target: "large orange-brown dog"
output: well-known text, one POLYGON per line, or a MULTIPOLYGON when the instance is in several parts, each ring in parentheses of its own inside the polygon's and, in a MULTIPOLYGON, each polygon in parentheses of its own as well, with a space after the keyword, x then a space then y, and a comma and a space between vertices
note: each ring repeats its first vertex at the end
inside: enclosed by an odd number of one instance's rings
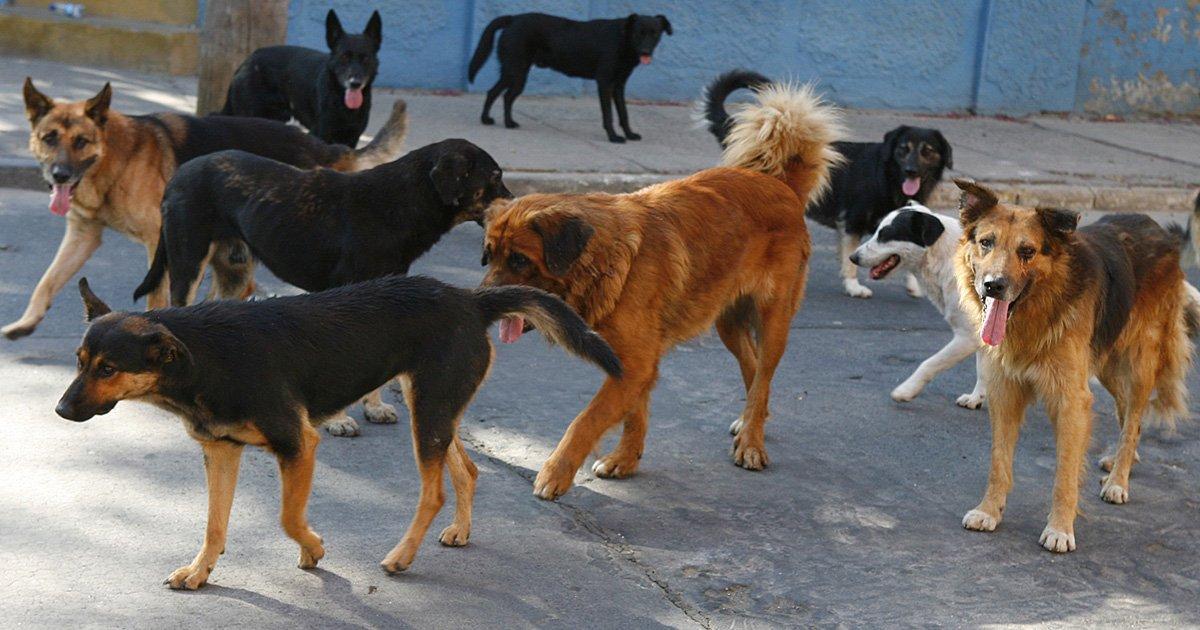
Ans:
MULTIPOLYGON (((112 89, 108 83, 94 98, 78 102, 57 102, 38 91, 27 77, 24 87, 25 108, 31 127, 29 147, 52 191, 49 210, 66 219, 66 231, 55 258, 37 285, 21 318, 0 328, 0 333, 12 340, 31 334, 46 314, 54 297, 99 247, 104 229, 109 227, 144 245, 151 260, 159 239, 163 190, 179 165, 197 156, 225 149, 240 149, 303 168, 323 166, 345 171, 363 170, 394 159, 399 155, 407 127, 406 105, 398 101, 388 122, 370 144, 358 150, 324 142, 284 123, 262 119, 221 116, 196 117, 170 113, 128 117, 110 108, 112 89)), ((223 297, 244 297, 254 288, 249 264, 232 262, 244 254, 243 244, 226 242, 212 257, 215 293, 223 297)), ((146 301, 150 309, 167 306, 166 282, 146 301)))
POLYGON ((1148 408, 1166 422, 1187 414, 1185 377, 1191 361, 1191 339, 1200 320, 1200 294, 1186 282, 1179 263, 1184 234, 1166 230, 1145 215, 1110 215, 1093 224, 1077 230, 1078 214, 1064 210, 1002 204, 991 190, 966 180, 955 180, 963 192, 961 215, 964 232, 956 261, 962 303, 980 324, 992 430, 991 467, 984 498, 962 521, 967 530, 993 531, 1001 520, 1012 481, 1013 454, 1027 406, 1036 399, 1044 401, 1055 430, 1058 462, 1051 511, 1039 541, 1049 551, 1066 552, 1076 549, 1074 526, 1082 468, 1091 433, 1093 400, 1088 381, 1093 374, 1115 398, 1121 433, 1113 453, 1101 459, 1101 466, 1110 473, 1102 479, 1102 499, 1119 505, 1129 500, 1129 471, 1135 462, 1142 418, 1148 408))
MULTIPOLYGON (((715 323, 719 336, 738 361, 747 394, 745 410, 731 429, 735 432, 733 458, 740 467, 756 470, 768 464, 763 442, 771 378, 786 345, 790 322, 803 297, 811 246, 804 218, 805 207, 826 185, 829 167, 840 159, 830 145, 840 131, 835 113, 806 88, 767 84, 757 92, 757 102, 738 111, 723 160, 726 165, 628 194, 535 194, 491 207, 485 237, 484 262, 490 266, 484 285, 528 284, 561 296, 614 348, 626 369, 623 378, 609 378, 583 412, 573 422, 536 479, 534 493, 550 500, 568 491, 577 470, 606 430, 623 421, 624 431, 617 448, 592 466, 598 476, 616 478, 631 476, 639 465, 659 358, 673 346, 704 332, 715 323)), ((520 336, 525 324, 518 317, 501 321, 501 339, 510 343, 520 336)))

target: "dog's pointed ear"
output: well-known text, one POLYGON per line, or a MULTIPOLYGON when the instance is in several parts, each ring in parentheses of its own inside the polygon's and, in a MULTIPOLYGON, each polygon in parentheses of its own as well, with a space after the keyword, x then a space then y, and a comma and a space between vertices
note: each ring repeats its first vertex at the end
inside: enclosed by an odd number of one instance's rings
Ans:
POLYGON ((934 130, 935 138, 940 143, 939 152, 942 157, 942 161, 944 168, 953 169, 952 147, 941 132, 937 130, 934 130))
POLYGON ((998 198, 993 191, 969 179, 955 177, 954 182, 962 192, 960 199, 960 219, 964 226, 974 223, 996 206, 999 202, 998 198))
POLYGON ((1037 207, 1035 209, 1045 230, 1054 237, 1061 239, 1066 239, 1076 231, 1080 215, 1073 211, 1061 208, 1047 207, 1037 207))
POLYGON ((86 321, 90 322, 95 319, 111 312, 111 308, 104 302, 91 290, 86 277, 79 279, 78 287, 84 304, 86 321))
POLYGON ((669 36, 673 35, 673 30, 671 25, 669 21, 665 15, 660 14, 655 16, 658 21, 659 21, 663 31, 669 36))
POLYGON ((31 78, 27 77, 24 84, 23 94, 27 116, 31 124, 35 124, 51 110, 54 106, 54 101, 50 98, 36 89, 31 78))
POLYGON ((145 347, 145 358, 149 363, 160 366, 165 366, 169 364, 181 364, 190 362, 191 356, 185 344, 163 326, 158 325, 151 330, 140 335, 145 347))
POLYGON ((582 253, 595 230, 581 218, 574 216, 566 216, 552 221, 545 220, 533 223, 533 229, 542 237, 543 247, 543 260, 550 273, 557 277, 564 277, 582 253))
POLYGON ((335 11, 331 8, 326 15, 326 39, 328 48, 332 51, 335 49, 338 43, 344 36, 345 32, 335 11))
POLYGON ((85 115, 92 120, 98 125, 102 127, 106 124, 112 96, 112 91, 111 84, 107 82, 98 94, 85 102, 84 111, 85 115))
POLYGON ((455 206, 459 205, 461 197, 466 193, 466 178, 469 166, 467 158, 458 152, 449 152, 440 157, 429 173, 434 187, 442 201, 446 205, 455 206))
POLYGON ((635 13, 631 13, 625 20, 623 27, 624 33, 629 33, 637 22, 639 16, 635 13))
POLYGON ((382 19, 377 9, 372 14, 363 32, 363 34, 373 42, 375 51, 378 52, 381 46, 382 38, 382 19))
POLYGON ((887 146, 890 152, 894 151, 896 144, 901 136, 912 128, 904 124, 893 129, 885 134, 883 143, 887 146))
POLYGON ((918 238, 921 245, 928 247, 932 246, 941 236, 945 232, 945 227, 939 219, 930 213, 924 212, 915 212, 912 217, 913 225, 913 235, 918 238))

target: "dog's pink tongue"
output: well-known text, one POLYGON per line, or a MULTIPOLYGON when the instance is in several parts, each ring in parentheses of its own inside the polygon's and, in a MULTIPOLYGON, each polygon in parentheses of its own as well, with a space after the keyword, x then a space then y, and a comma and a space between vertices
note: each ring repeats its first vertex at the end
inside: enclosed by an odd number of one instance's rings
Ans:
POLYGON ((905 195, 911 197, 916 196, 919 191, 921 182, 919 177, 911 177, 904 180, 902 186, 902 190, 905 195))
POLYGON ((363 102, 363 94, 361 88, 349 88, 345 90, 344 101, 345 105, 348 109, 355 110, 362 106, 363 102))
POLYGON ((640 55, 640 63, 643 65, 647 65, 651 63, 652 59, 652 55, 640 55))
POLYGON ((54 184, 52 188, 49 208, 52 213, 59 216, 64 216, 69 212, 72 193, 72 185, 54 184))
POLYGON ((987 297, 985 303, 984 320, 981 333, 981 338, 984 343, 993 346, 998 346, 1004 340, 1009 307, 1008 301, 987 297))
POLYGON ((524 321, 522 316, 511 316, 501 319, 499 326, 499 332, 500 340, 504 343, 512 343, 518 340, 524 332, 524 321))

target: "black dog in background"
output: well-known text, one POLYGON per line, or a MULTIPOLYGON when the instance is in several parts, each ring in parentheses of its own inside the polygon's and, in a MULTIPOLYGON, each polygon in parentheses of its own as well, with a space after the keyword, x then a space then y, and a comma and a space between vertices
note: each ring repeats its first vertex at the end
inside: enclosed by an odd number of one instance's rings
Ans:
POLYGON ((618 143, 642 138, 630 128, 625 98, 625 84, 638 64, 649 64, 662 33, 673 34, 671 24, 664 15, 651 16, 632 14, 625 18, 581 22, 539 13, 497 17, 484 29, 469 66, 469 81, 473 81, 491 52, 496 31, 502 29, 497 54, 500 64, 500 79, 487 93, 481 118, 484 125, 495 123, 489 112, 495 100, 504 91, 504 118, 506 128, 518 128, 512 116, 512 104, 524 89, 531 65, 550 68, 572 77, 597 80, 604 129, 610 142, 618 143), (613 130, 611 109, 614 100, 624 139, 613 130))
MULTIPOLYGON (((924 205, 939 182, 946 168, 952 168, 952 148, 940 131, 934 129, 901 126, 887 132, 882 143, 841 141, 833 144, 847 161, 832 172, 830 191, 807 209, 806 216, 839 232, 839 258, 844 289, 849 296, 867 298, 873 293, 857 281, 857 266, 849 262, 849 255, 856 250, 863 236, 872 234, 885 215, 913 200, 924 205)), ((723 146, 728 129, 729 116, 723 104, 730 93, 743 88, 753 89, 772 82, 766 76, 747 70, 734 70, 718 76, 706 89, 703 104, 704 117, 709 123, 709 129, 723 146)), ((911 274, 907 283, 909 293, 915 297, 923 295, 911 274)))
POLYGON ((241 64, 233 77, 222 114, 267 118, 285 122, 294 117, 315 136, 327 142, 355 147, 368 122, 371 103, 371 87, 378 70, 378 54, 382 39, 382 24, 378 11, 373 13, 363 33, 353 35, 345 33, 335 12, 331 9, 326 16, 326 40, 331 53, 295 46, 273 46, 258 49, 241 64))

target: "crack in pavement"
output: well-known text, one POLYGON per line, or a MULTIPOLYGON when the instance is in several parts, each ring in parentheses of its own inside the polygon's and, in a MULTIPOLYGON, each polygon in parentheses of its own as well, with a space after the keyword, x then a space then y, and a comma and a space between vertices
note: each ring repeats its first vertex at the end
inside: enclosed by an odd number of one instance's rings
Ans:
MULTIPOLYGON (((617 535, 601 525, 591 513, 584 509, 559 500, 551 501, 538 500, 548 507, 553 506, 566 513, 573 522, 595 537, 606 550, 612 558, 622 560, 635 568, 637 573, 660 590, 667 601, 699 626, 706 629, 712 629, 712 620, 695 606, 689 603, 681 593, 672 589, 667 581, 655 569, 638 558, 632 546, 619 541, 617 535)), ((501 459, 483 442, 470 436, 464 434, 460 428, 459 437, 492 463, 514 474, 518 477, 532 484, 535 476, 531 471, 501 459)))

